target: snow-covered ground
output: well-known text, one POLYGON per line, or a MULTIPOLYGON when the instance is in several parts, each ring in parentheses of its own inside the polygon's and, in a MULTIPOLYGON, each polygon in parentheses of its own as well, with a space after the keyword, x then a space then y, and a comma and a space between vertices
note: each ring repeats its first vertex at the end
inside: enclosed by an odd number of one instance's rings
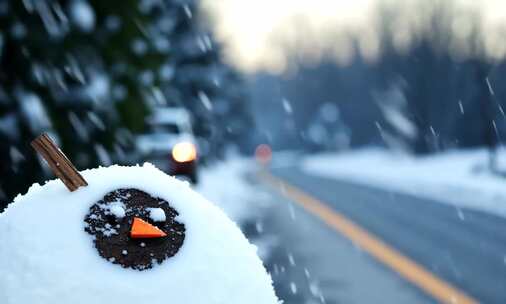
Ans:
POLYGON ((226 214, 240 225, 248 220, 257 218, 260 212, 268 206, 270 197, 267 192, 256 187, 246 180, 246 173, 255 171, 256 164, 250 159, 243 158, 236 156, 232 156, 223 161, 219 162, 207 167, 203 167, 199 173, 199 184, 194 188, 209 200, 220 207, 226 214))
MULTIPOLYGON (((466 207, 488 212, 506 217, 506 178, 491 174, 486 170, 487 160, 487 153, 485 149, 465 150, 456 150, 425 157, 414 157, 378 148, 368 148, 337 154, 323 154, 305 157, 301 163, 302 170, 309 174, 351 181, 431 199, 461 207, 466 207)), ((500 151, 499 158, 506 158, 506 151, 500 151)))
POLYGON ((258 171, 258 166, 254 160, 237 156, 229 156, 223 161, 214 164, 208 167, 201 168, 199 172, 199 182, 194 189, 220 208, 243 229, 247 223, 254 223, 256 229, 259 234, 254 236, 248 234, 247 236, 250 242, 257 246, 257 253, 264 262, 268 259, 273 247, 278 243, 277 236, 262 234, 262 219, 264 214, 272 205, 272 198, 268 191, 263 187, 256 185, 247 179, 247 175, 258 171))

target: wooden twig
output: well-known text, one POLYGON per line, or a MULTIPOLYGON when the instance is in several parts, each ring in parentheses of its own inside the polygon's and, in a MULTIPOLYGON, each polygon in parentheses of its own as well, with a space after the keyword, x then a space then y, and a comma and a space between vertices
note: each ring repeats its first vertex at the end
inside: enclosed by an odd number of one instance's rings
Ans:
POLYGON ((82 186, 87 186, 88 184, 61 150, 56 145, 50 137, 45 132, 31 142, 32 147, 45 159, 51 169, 55 174, 66 186, 71 192, 76 190, 82 186))

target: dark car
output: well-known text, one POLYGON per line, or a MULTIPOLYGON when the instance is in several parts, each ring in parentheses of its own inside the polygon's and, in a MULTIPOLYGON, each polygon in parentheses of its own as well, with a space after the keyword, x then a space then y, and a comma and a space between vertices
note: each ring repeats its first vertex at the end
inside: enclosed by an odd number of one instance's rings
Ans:
POLYGON ((190 114, 183 108, 175 108, 165 107, 163 108, 156 108, 147 121, 151 128, 152 132, 148 134, 144 134, 137 137, 137 147, 143 158, 147 161, 151 162, 159 168, 171 175, 180 176, 188 178, 192 183, 196 183, 198 178, 197 171, 198 156, 196 142, 192 131, 190 114))

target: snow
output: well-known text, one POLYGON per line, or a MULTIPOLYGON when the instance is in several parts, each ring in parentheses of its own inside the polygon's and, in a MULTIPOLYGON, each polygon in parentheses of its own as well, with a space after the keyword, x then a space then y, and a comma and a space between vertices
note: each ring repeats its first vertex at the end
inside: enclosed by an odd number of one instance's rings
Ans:
POLYGON ((255 163, 250 160, 236 156, 228 156, 226 160, 219 162, 201 170, 199 174, 200 183, 195 187, 196 190, 218 206, 231 218, 235 221, 241 224, 257 216, 263 210, 268 207, 271 198, 267 192, 263 192, 246 180, 246 173, 256 168, 255 163))
POLYGON ((96 113, 92 112, 93 111, 88 111, 87 114, 88 118, 92 123, 95 127, 96 126, 99 130, 104 131, 106 128, 103 122, 96 113))
MULTIPOLYGON (((309 174, 342 180, 346 180, 430 199, 443 203, 454 205, 457 209, 463 207, 486 212, 506 217, 506 194, 505 179, 501 177, 490 173, 486 168, 488 160, 487 150, 483 149, 450 151, 425 157, 414 157, 378 148, 365 149, 337 154, 323 154, 306 157, 302 162, 302 170, 309 174)), ((499 158, 506 157, 506 151, 500 149, 499 158)))
POLYGON ((124 218, 126 213, 124 204, 120 201, 110 203, 109 212, 117 218, 124 218))
POLYGON ((61 25, 67 22, 66 18, 61 12, 61 7, 56 2, 51 8, 50 4, 45 1, 33 1, 33 4, 39 16, 43 23, 45 28, 49 35, 56 37, 62 37, 65 33, 65 27, 61 25))
POLYGON ((32 93, 19 93, 19 99, 21 106, 21 110, 23 117, 28 123, 32 132, 40 132, 41 130, 45 130, 51 127, 51 123, 48 116, 45 108, 40 98, 36 95, 32 93))
POLYGON ((111 156, 110 156, 108 151, 105 149, 103 145, 99 144, 95 144, 94 147, 96 153, 100 163, 103 165, 107 166, 112 164, 111 156))
POLYGON ((290 101, 289 101, 285 98, 283 98, 282 101, 282 103, 284 110, 287 114, 291 114, 293 111, 290 101))
POLYGON ((153 39, 153 42, 157 50, 162 53, 167 53, 171 48, 171 43, 169 39, 162 37, 157 37, 153 39))
POLYGON ((297 294, 297 287, 295 283, 294 282, 290 282, 290 287, 292 294, 297 294))
POLYGON ((208 111, 210 111, 212 110, 213 106, 208 96, 203 91, 199 91, 198 94, 198 96, 201 102, 208 111))
POLYGON ((175 69, 172 65, 168 64, 165 64, 161 66, 159 70, 159 75, 163 80, 167 81, 172 80, 175 74, 175 69))
POLYGON ((110 83, 109 79, 106 74, 97 73, 91 77, 91 80, 89 84, 86 88, 86 92, 85 92, 89 97, 95 101, 107 98, 110 90, 110 83))
POLYGON ((189 4, 186 4, 184 5, 183 6, 186 16, 189 18, 187 19, 191 19, 193 17, 192 12, 189 6, 187 5, 189 4))
MULTIPOLYGON (((44 185, 34 184, 25 195, 18 195, 0 217, 0 298, 0 303, 18 304, 23 303, 74 303, 78 304, 101 303, 146 303, 155 304, 171 302, 196 304, 203 303, 214 304, 239 303, 250 304, 277 303, 271 280, 256 253, 256 248, 248 242, 237 226, 218 208, 194 191, 185 183, 168 176, 150 164, 129 167, 117 166, 81 171, 89 185, 70 193, 60 180, 51 180, 44 185), (184 244, 176 255, 150 270, 141 272, 122 268, 101 258, 93 245, 93 238, 84 231, 84 219, 90 207, 110 191, 127 187, 133 187, 168 201, 179 213, 178 220, 186 225, 186 238, 184 244)), ((216 183, 234 184, 236 181, 216 180, 216 183)))
POLYGON ((75 25, 85 32, 89 32, 93 30, 95 26, 95 14, 92 7, 90 6, 88 2, 80 0, 76 0, 71 3, 70 8, 70 14, 71 18, 75 25))
POLYGON ((150 220, 151 219, 156 222, 162 222, 166 221, 166 216, 164 210, 160 208, 148 208, 150 220))
POLYGON ((486 79, 486 82, 490 93, 493 97, 495 94, 495 93, 491 85, 490 81, 488 77, 484 78, 486 79))
POLYGON ((148 49, 148 45, 147 44, 143 39, 139 38, 136 38, 131 44, 131 48, 134 53, 139 56, 145 55, 148 49))
POLYGON ((465 114, 463 105, 461 100, 459 100, 458 104, 459 102, 459 107, 461 114, 465 114))
POLYGON ((145 70, 140 73, 139 72, 138 78, 139 82, 145 86, 150 86, 153 84, 154 80, 154 75, 152 71, 148 70, 145 70))
POLYGON ((379 104, 380 109, 381 109, 386 121, 387 121, 397 130, 403 135, 411 139, 415 138, 418 132, 415 124, 411 121, 403 114, 399 108, 391 105, 379 104))
POLYGON ((88 130, 83 123, 74 112, 70 111, 68 115, 69 121, 76 134, 79 138, 81 140, 85 142, 89 142, 89 137, 88 130))

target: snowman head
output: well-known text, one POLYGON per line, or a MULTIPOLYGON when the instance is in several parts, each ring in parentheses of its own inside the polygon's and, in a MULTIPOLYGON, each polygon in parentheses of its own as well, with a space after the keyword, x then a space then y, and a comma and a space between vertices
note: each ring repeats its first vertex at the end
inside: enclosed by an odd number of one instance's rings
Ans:
POLYGON ((18 196, 0 217, 0 266, 4 275, 0 275, 0 303, 103 303, 105 298, 111 304, 164 303, 168 301, 197 304, 219 303, 264 304, 278 303, 270 278, 255 250, 235 224, 218 208, 183 183, 148 164, 141 166, 113 166, 78 172, 60 150, 45 136, 36 142, 38 150, 68 189, 64 190, 59 180, 53 180, 41 186, 37 184, 31 187, 27 194, 18 196), (163 263, 151 271, 137 272, 163 263), (163 262, 173 255, 178 256, 169 262, 163 262))
MULTIPOLYGON (((85 219, 85 231, 92 235, 98 254, 112 263, 118 264, 125 268, 140 270, 150 269, 156 264, 160 264, 166 259, 175 255, 182 246, 185 236, 185 226, 175 220, 178 212, 170 206, 168 202, 160 198, 154 198, 147 193, 133 188, 118 189, 107 194, 99 201, 92 205, 85 219)), ((43 134, 32 142, 32 146, 44 157, 53 171, 64 183, 70 191, 74 191, 81 187, 86 187, 88 184, 68 159, 47 134, 43 134)))
POLYGON ((85 230, 94 237, 95 246, 101 256, 113 264, 117 264, 125 268, 131 268, 137 270, 144 270, 152 268, 155 264, 160 264, 166 259, 175 255, 183 244, 185 236, 185 225, 175 220, 178 214, 176 210, 171 207, 168 202, 160 198, 151 197, 148 193, 135 189, 130 188, 116 190, 107 194, 99 201, 92 206, 85 218, 85 230))

